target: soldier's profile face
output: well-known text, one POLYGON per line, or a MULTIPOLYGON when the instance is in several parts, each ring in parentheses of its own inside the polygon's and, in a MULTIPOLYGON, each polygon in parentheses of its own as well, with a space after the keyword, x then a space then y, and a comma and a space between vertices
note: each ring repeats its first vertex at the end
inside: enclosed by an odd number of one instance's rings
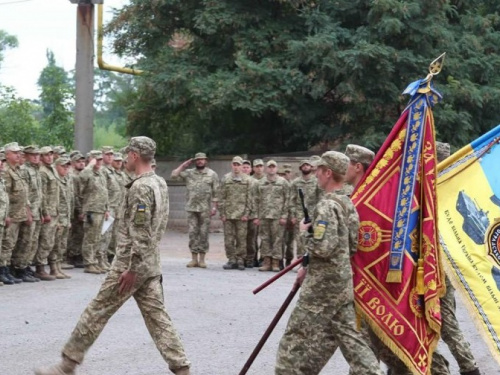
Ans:
POLYGON ((328 169, 321 167, 316 169, 316 174, 318 185, 321 189, 324 189, 328 181, 328 169))

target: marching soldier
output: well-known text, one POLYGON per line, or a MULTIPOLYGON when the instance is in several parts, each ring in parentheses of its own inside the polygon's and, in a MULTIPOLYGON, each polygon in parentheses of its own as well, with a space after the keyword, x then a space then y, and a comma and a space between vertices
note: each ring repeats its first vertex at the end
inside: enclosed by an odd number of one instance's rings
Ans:
POLYGON ((194 158, 184 162, 176 169, 172 171, 171 178, 175 180, 180 180, 186 182, 187 196, 186 208, 188 220, 189 243, 192 259, 187 265, 187 267, 197 267, 206 268, 205 255, 209 249, 209 241, 208 241, 211 216, 215 216, 217 209, 217 199, 216 195, 219 187, 219 179, 216 172, 207 167, 207 157, 205 153, 197 153, 194 158), (186 169, 193 161, 196 167, 191 169, 186 169))

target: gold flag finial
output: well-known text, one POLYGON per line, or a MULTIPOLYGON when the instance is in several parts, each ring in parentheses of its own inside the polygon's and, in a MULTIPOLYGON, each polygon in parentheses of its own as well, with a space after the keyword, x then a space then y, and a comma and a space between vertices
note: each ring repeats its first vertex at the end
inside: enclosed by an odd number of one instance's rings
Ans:
POLYGON ((442 54, 430 63, 429 67, 429 71, 430 75, 434 76, 440 73, 444 64, 444 63, 446 52, 442 54))

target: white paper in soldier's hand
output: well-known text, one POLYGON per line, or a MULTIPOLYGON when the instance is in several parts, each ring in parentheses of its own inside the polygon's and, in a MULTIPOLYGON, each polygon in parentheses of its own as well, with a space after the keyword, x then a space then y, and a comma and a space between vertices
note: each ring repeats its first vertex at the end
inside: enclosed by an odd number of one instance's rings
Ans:
POLYGON ((115 219, 111 216, 109 216, 108 219, 103 221, 103 227, 102 225, 101 235, 105 234, 110 228, 112 225, 115 219))

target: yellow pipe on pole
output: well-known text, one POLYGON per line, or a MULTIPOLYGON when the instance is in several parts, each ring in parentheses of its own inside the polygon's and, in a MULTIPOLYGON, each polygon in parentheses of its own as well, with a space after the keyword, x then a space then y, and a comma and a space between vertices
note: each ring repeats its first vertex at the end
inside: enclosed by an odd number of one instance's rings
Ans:
POLYGON ((97 59, 98 65, 101 70, 105 70, 117 72, 126 74, 139 75, 144 72, 141 70, 130 68, 115 66, 107 64, 103 59, 102 55, 103 49, 103 5, 98 3, 98 36, 97 55, 97 59))

